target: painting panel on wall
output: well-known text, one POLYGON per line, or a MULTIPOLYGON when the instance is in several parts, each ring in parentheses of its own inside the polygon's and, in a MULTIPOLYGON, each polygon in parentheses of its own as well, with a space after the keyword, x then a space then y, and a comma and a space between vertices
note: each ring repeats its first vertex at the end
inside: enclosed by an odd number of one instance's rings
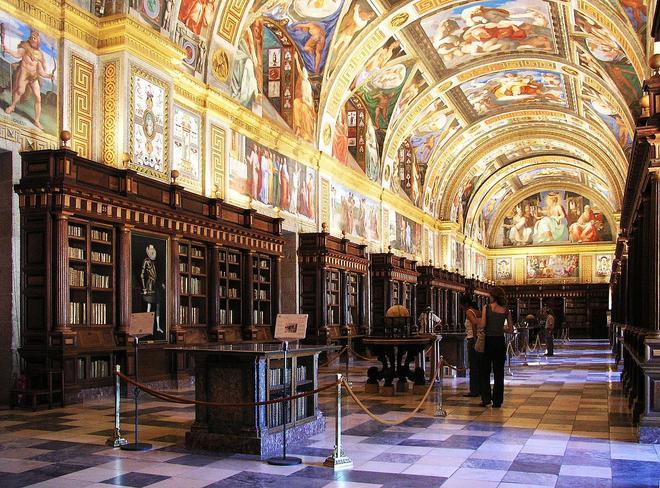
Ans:
POLYGON ((343 233, 376 242, 380 242, 380 207, 378 203, 333 182, 330 188, 330 228, 332 233, 337 234, 343 233))
POLYGON ((130 113, 130 151, 133 155, 131 167, 136 170, 157 178, 167 180, 169 176, 169 167, 167 159, 168 146, 165 131, 168 126, 168 87, 166 83, 133 66, 131 70, 130 113))
POLYGON ((317 190, 316 183, 316 170, 261 145, 238 134, 233 140, 230 160, 229 181, 230 189, 240 194, 248 195, 264 204, 312 219, 316 217, 317 190))
POLYGON ((167 341, 167 325, 168 255, 168 242, 166 238, 152 235, 144 235, 133 233, 131 237, 131 267, 132 313, 155 312, 152 336, 148 336, 143 340, 167 341))
POLYGON ((412 254, 417 254, 420 250, 420 246, 422 242, 422 226, 418 223, 396 212, 390 212, 389 217, 390 247, 412 254))
POLYGON ((460 85, 462 91, 478 116, 482 116, 502 108, 506 107, 535 104, 546 104, 567 107, 567 96, 563 78, 559 73, 543 70, 510 70, 481 76, 460 85))
POLYGON ((568 255, 532 256, 526 256, 527 279, 552 279, 575 278, 579 276, 579 254, 570 254, 568 255))
POLYGON ((185 183, 196 188, 202 188, 201 147, 201 120, 200 116, 175 105, 174 110, 173 147, 173 167, 179 171, 181 180, 185 183))
POLYGON ((30 129, 42 130, 47 133, 56 136, 59 132, 58 109, 58 79, 57 60, 59 54, 55 40, 24 23, 0 11, 1 39, 3 54, 0 58, 0 105, 2 117, 9 118, 15 123, 30 129))
POLYGON ((604 277, 610 276, 612 268, 612 259, 611 255, 596 255, 596 276, 604 277))
POLYGON ((458 272, 462 274, 464 271, 464 248, 462 244, 456 241, 452 241, 453 243, 453 251, 452 255, 453 261, 453 268, 458 270, 458 272))
POLYGON ((549 3, 542 0, 491 0, 476 4, 472 3, 440 12, 423 20, 420 25, 431 41, 447 68, 452 68, 488 54, 533 51, 555 53, 555 45, 549 3))
POLYGON ((586 197, 569 191, 559 190, 548 190, 531 196, 518 203, 504 219, 503 224, 503 240, 499 245, 505 247, 511 246, 540 245, 571 243, 581 243, 611 241, 612 233, 608 220, 600 209, 586 197))
POLYGON ((511 258, 496 258, 495 263, 495 280, 508 280, 512 279, 512 262, 511 258))

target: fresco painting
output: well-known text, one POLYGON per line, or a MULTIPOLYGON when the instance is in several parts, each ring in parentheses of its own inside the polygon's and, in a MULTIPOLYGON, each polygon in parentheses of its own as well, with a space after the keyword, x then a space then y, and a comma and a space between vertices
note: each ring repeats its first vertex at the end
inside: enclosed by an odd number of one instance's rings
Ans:
POLYGON ((484 246, 489 242, 489 229, 491 221, 500 205, 504 199, 513 193, 511 186, 506 182, 502 184, 499 190, 490 197, 482 209, 477 215, 476 220, 473 224, 472 234, 477 241, 484 246))
POLYGON ((579 181, 582 172, 575 168, 553 166, 555 167, 546 167, 527 170, 527 171, 517 174, 517 177, 523 185, 527 186, 538 180, 550 178, 563 179, 571 181, 579 181))
POLYGON ((420 246, 422 242, 422 226, 418 223, 394 211, 389 211, 389 232, 390 246, 395 249, 411 254, 416 254, 421 252, 420 246))
POLYGON ((543 104, 567 107, 567 97, 563 79, 560 74, 543 70, 510 70, 484 75, 460 85, 460 87, 478 116, 482 116, 504 107, 534 104, 543 104))
POLYGON ((592 117, 596 117, 604 123, 612 133, 626 155, 628 156, 632 148, 633 135, 626 121, 617 108, 606 97, 589 86, 585 84, 582 91, 582 98, 593 112, 591 113, 592 117))
POLYGON ((232 139, 232 153, 230 158, 229 179, 230 189, 237 193, 249 196, 258 201, 272 207, 276 207, 288 212, 312 219, 316 219, 317 183, 317 175, 314 169, 263 146, 241 135, 232 139))
POLYGON ((195 186, 201 186, 202 181, 201 160, 201 133, 200 135, 201 121, 200 116, 179 107, 175 105, 174 110, 174 122, 172 142, 173 142, 173 168, 178 170, 183 181, 185 181, 195 186))
POLYGON ((609 31, 581 12, 575 11, 575 17, 576 37, 589 54, 594 57, 618 89, 633 113, 637 112, 638 103, 641 96, 641 85, 633 67, 619 43, 609 31))
POLYGON ((596 276, 602 277, 606 277, 611 274, 612 266, 612 255, 595 255, 596 265, 595 269, 596 271, 596 276))
POLYGON ((43 131, 54 136, 59 133, 58 112, 58 75, 57 62, 59 54, 56 41, 28 25, 2 12, 0 16, 0 25, 2 29, 2 55, 0 59, 0 110, 1 116, 10 119, 16 124, 43 131))
POLYGON ((133 164, 147 171, 162 174, 166 169, 165 137, 165 122, 167 105, 165 88, 154 81, 135 75, 133 81, 133 94, 134 106, 132 107, 133 113, 132 141, 133 164))
POLYGON ((331 233, 338 234, 344 234, 366 239, 372 242, 380 242, 380 206, 377 202, 356 193, 340 185, 332 183, 330 189, 330 207, 331 211, 330 222, 331 233))
POLYGON ((550 53, 555 52, 555 43, 552 28, 551 16, 548 2, 541 0, 529 0, 509 1, 495 0, 449 9, 429 17, 421 22, 422 28, 428 36, 447 67, 452 68, 487 55, 531 51, 550 53))
POLYGON ((552 279, 575 278, 579 277, 579 254, 569 254, 567 255, 535 256, 526 256, 526 273, 528 279, 552 279))
POLYGON ((409 107, 419 94, 425 90, 428 86, 428 84, 420 71, 416 71, 413 76, 409 76, 406 84, 402 91, 392 115, 392 120, 395 120, 399 114, 403 113, 409 107))
POLYGON ((569 191, 552 189, 538 193, 527 198, 515 205, 510 214, 505 217, 503 223, 503 239, 499 245, 504 247, 513 246, 539 245, 609 241, 613 238, 609 222, 603 213, 588 198, 569 191))
MULTIPOLYGON (((370 115, 375 128, 380 131, 384 131, 388 128, 391 117, 396 106, 404 84, 409 74, 409 67, 405 64, 401 63, 385 68, 377 73, 356 91, 356 95, 364 102, 370 115)), ((380 142, 384 141, 384 132, 379 139, 380 142)))
POLYGON ((391 37, 376 51, 366 63, 364 67, 355 78, 351 86, 352 89, 359 87, 372 76, 381 70, 391 61, 406 54, 401 47, 400 41, 393 37, 391 37))
POLYGON ((508 280, 512 279, 512 262, 511 258, 497 258, 495 261, 495 280, 508 280))
POLYGON ((330 70, 334 70, 339 59, 347 50, 352 41, 366 28, 369 23, 376 18, 377 14, 371 6, 366 0, 353 0, 350 5, 339 24, 332 49, 333 49, 333 56, 329 66, 330 70))
POLYGON ((273 8, 263 14, 267 18, 273 19, 280 25, 284 26, 287 34, 294 43, 307 71, 312 75, 318 75, 322 74, 336 27, 342 10, 343 0, 324 0, 309 2, 302 0, 295 0, 288 2, 276 2, 273 8))

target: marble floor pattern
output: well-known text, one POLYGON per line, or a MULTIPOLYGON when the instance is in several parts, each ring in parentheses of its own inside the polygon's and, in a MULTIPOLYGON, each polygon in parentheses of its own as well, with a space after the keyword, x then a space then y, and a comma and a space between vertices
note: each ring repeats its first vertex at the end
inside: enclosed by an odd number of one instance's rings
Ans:
MULTIPOLYGON (((331 392, 322 396, 321 408, 328 418, 328 430, 302 445, 291 446, 291 452, 303 458, 302 466, 273 467, 253 456, 185 451, 182 440, 193 418, 193 407, 144 399, 141 408, 141 440, 151 442, 155 449, 140 454, 105 447, 104 443, 113 430, 113 402, 101 401, 36 412, 0 410, 0 488, 24 487, 102 487, 119 486, 161 488, 170 487, 369 488, 386 487, 419 488, 524 487, 660 487, 660 445, 638 445, 619 382, 620 375, 604 341, 572 341, 567 345, 558 345, 554 359, 531 355, 527 367, 514 360, 513 375, 506 378, 505 402, 501 410, 480 408, 478 399, 462 397, 466 390, 465 378, 444 378, 444 406, 447 418, 434 418, 436 393, 432 394, 424 409, 404 424, 393 427, 376 423, 349 401, 344 401, 343 436, 345 450, 354 462, 354 469, 336 473, 321 464, 333 448, 334 402, 331 392)), ((367 362, 355 362, 350 370, 354 387, 374 413, 394 420, 412 411, 422 396, 409 393, 390 398, 362 393, 367 362)), ((122 400, 124 433, 130 441, 131 399, 122 400)), ((344 366, 324 367, 322 383, 331 381, 333 373, 344 366)))

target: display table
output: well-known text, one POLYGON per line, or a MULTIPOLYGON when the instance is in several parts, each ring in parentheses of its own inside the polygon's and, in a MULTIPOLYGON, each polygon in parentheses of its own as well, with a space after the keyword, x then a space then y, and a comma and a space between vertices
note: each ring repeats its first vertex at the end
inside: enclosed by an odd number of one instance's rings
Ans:
POLYGON ((457 331, 453 331, 441 332, 442 339, 440 345, 442 355, 447 363, 458 368, 456 372, 457 376, 462 377, 466 376, 465 368, 467 367, 467 348, 466 333, 457 331))
MULTIPOLYGON (((291 377, 287 379, 285 388, 284 360, 280 344, 259 344, 211 345, 166 348, 174 353, 184 351, 194 354, 195 364, 195 400, 222 403, 250 403, 275 399, 290 395, 291 390, 296 394, 318 388, 318 356, 320 352, 336 350, 337 346, 324 346, 290 345, 287 354, 287 368, 291 377)), ((255 454, 267 458, 281 453, 283 424, 285 409, 290 403, 292 412, 287 417, 287 442, 293 445, 312 435, 322 432, 325 428, 325 420, 318 407, 318 393, 286 403, 238 408, 221 408, 199 405, 195 409, 195 420, 186 436, 186 446, 191 449, 198 449, 255 454)))
POLYGON ((417 368, 413 371, 410 366, 420 353, 434 343, 436 336, 429 334, 424 334, 405 338, 369 337, 363 338, 363 343, 382 364, 380 371, 377 367, 370 367, 367 372, 367 385, 377 385, 380 379, 384 379, 384 387, 391 387, 395 376, 399 379, 397 386, 397 391, 407 391, 407 379, 412 380, 415 385, 423 385, 427 382, 422 368, 417 368))

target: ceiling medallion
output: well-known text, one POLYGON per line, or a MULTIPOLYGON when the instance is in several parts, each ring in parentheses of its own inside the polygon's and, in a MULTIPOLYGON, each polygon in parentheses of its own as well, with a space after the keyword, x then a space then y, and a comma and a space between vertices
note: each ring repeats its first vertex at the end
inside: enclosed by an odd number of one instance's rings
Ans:
POLYGON ((390 170, 391 172, 390 166, 386 166, 384 172, 384 182, 388 182, 390 178, 390 170))
POLYGON ((220 81, 224 81, 228 78, 229 72, 229 61, 227 55, 223 49, 219 49, 214 52, 212 59, 212 71, 215 77, 220 81))
POLYGON ((323 141, 324 145, 328 146, 329 145, 331 141, 332 133, 331 129, 329 125, 324 126, 323 135, 323 141))
POLYGON ((409 14, 405 12, 402 12, 402 13, 395 15, 392 19, 390 23, 391 27, 397 28, 403 25, 407 22, 409 18, 409 14))

